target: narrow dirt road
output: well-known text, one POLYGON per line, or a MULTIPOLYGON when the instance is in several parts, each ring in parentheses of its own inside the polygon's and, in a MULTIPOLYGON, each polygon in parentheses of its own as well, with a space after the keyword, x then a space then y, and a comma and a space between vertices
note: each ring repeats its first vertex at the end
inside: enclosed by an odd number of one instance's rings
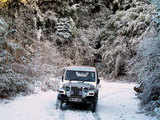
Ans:
POLYGON ((23 97, 18 97, 13 101, 9 101, 9 103, 1 102, 0 105, 0 119, 3 120, 157 120, 154 118, 152 118, 143 114, 138 114, 139 110, 138 111, 138 106, 139 100, 135 97, 133 89, 132 89, 134 85, 135 84, 106 82, 102 81, 101 86, 98 104, 96 113, 93 113, 86 109, 73 108, 69 108, 69 107, 65 110, 64 111, 56 110, 56 92, 50 91, 29 96, 23 97))

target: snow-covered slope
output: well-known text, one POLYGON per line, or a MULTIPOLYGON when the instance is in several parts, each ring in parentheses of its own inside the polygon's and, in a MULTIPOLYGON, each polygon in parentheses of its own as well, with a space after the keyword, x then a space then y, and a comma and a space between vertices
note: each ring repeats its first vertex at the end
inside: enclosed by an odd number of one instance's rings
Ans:
POLYGON ((76 109, 68 108, 64 111, 56 110, 56 93, 52 91, 47 92, 24 97, 18 97, 13 101, 8 102, 10 103, 5 104, 5 102, 1 102, 0 105, 0 119, 3 120, 157 120, 143 114, 138 114, 139 110, 138 109, 138 99, 133 95, 135 94, 133 90, 132 89, 134 85, 133 84, 123 83, 117 83, 105 82, 101 82, 102 87, 101 87, 98 105, 97 112, 93 113, 85 109, 76 109))

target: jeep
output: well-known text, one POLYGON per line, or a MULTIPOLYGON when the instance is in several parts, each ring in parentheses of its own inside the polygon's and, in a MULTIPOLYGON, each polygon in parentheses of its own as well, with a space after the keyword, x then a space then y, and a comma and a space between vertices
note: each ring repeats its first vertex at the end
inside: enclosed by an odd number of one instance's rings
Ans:
MULTIPOLYGON (((98 77, 98 74, 95 67, 77 66, 72 66, 64 68, 64 69, 60 86, 58 90, 57 100, 57 104, 56 108, 60 108, 62 111, 64 102, 66 105, 71 104, 78 103, 83 103, 89 105, 92 112, 95 112, 98 99, 99 86, 100 80, 98 77)), ((77 105, 79 104, 75 104, 77 105)))

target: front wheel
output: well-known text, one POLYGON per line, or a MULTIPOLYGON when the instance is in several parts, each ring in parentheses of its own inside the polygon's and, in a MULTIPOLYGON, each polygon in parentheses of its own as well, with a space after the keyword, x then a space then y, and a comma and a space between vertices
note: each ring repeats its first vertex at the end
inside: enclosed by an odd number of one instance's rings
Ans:
POLYGON ((96 112, 97 103, 95 102, 96 103, 92 103, 90 107, 91 107, 91 111, 94 112, 96 112))
POLYGON ((57 99, 56 104, 56 109, 64 110, 63 109, 63 102, 61 100, 57 99))

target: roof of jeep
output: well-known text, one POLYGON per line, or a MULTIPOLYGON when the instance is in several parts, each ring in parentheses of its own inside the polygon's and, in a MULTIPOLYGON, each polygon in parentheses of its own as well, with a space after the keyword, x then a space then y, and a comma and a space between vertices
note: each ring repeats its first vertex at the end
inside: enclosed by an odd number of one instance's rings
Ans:
POLYGON ((95 67, 81 66, 71 66, 64 68, 67 70, 80 71, 86 71, 95 72, 96 70, 96 68, 95 67))

